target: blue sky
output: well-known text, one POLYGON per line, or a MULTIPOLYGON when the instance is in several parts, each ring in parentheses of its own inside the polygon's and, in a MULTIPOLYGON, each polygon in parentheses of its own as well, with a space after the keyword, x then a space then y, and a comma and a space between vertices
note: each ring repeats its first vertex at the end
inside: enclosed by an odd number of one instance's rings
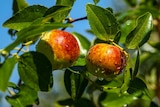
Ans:
MULTIPOLYGON (((13 40, 9 35, 8 32, 8 28, 6 28, 2 27, 2 24, 8 19, 12 16, 12 0, 4 0, 6 1, 1 0, 0 3, 0 8, 1 6, 0 12, 1 16, 0 17, 0 49, 4 48, 5 47, 10 43, 14 41, 13 40)), ((73 19, 82 17, 86 16, 85 7, 86 3, 93 3, 93 0, 76 0, 76 1, 72 10, 70 14, 70 15, 73 19)), ((81 21, 73 23, 74 27, 72 28, 67 28, 66 30, 70 32, 75 31, 82 34, 87 37, 87 38, 91 40, 92 38, 92 36, 85 31, 85 30, 90 28, 88 22, 89 21, 84 20, 82 21, 81 21)), ((50 7, 54 5, 55 4, 55 0, 26 0, 26 1, 29 5, 38 4, 48 7, 50 7)), ((98 5, 102 6, 103 7, 107 7, 112 6, 111 1, 112 0, 101 0, 101 1, 98 5)), ((18 79, 18 74, 16 69, 15 69, 11 76, 10 81, 15 82, 17 83, 18 79)), ((0 103, 0 107, 3 106, 7 107, 8 106, 0 103)))

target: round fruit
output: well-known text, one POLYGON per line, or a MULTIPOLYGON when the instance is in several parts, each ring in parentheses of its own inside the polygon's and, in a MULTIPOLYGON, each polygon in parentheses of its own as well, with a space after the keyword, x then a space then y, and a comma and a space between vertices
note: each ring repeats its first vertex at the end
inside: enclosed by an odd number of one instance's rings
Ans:
POLYGON ((36 47, 36 49, 37 51, 42 53, 47 56, 47 57, 50 61, 52 65, 52 69, 55 70, 55 69, 59 69, 71 66, 75 60, 79 57, 80 52, 80 48, 77 41, 73 35, 67 32, 60 30, 53 30, 49 32, 43 34, 39 42, 36 47))
POLYGON ((108 44, 102 43, 98 43, 100 44, 97 44, 90 48, 90 49, 86 57, 86 63, 88 71, 94 75, 100 78, 106 78, 104 79, 109 80, 111 79, 120 73, 121 70, 126 66, 126 62, 127 58, 126 54, 123 50, 116 46, 108 44))

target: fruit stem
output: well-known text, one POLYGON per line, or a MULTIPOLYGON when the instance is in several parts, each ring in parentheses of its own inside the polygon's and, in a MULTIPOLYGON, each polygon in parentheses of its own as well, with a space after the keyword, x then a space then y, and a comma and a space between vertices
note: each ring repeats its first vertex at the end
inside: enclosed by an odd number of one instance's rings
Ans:
POLYGON ((124 52, 124 53, 127 58, 129 57, 129 55, 122 47, 117 44, 111 39, 109 39, 110 42, 117 47, 122 51, 124 52))

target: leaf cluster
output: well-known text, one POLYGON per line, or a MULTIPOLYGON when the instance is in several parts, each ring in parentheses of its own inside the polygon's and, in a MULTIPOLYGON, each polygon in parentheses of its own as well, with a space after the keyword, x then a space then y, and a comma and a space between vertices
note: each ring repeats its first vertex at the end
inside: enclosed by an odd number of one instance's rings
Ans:
MULTIPOLYGON (((34 51, 26 51, 22 52, 23 48, 31 45, 35 45, 42 33, 55 29, 60 29, 64 30, 69 27, 73 27, 73 22, 87 19, 90 26, 90 33, 96 38, 92 41, 89 41, 84 35, 77 32, 72 32, 78 41, 80 46, 80 55, 73 65, 67 68, 61 70, 64 74, 64 82, 65 88, 70 98, 59 100, 54 104, 58 107, 64 106, 79 107, 97 106, 104 107, 120 107, 125 106, 132 107, 140 102, 144 106, 151 106, 152 97, 157 96, 151 92, 145 79, 146 73, 150 73, 154 68, 159 69, 159 52, 159 42, 157 43, 150 41, 152 31, 156 31, 156 25, 152 22, 158 18, 159 12, 157 8, 155 8, 156 2, 149 1, 137 3, 136 0, 125 0, 132 9, 129 9, 122 13, 114 13, 112 9, 98 6, 99 0, 93 0, 94 4, 86 4, 86 17, 80 18, 76 20, 72 19, 69 15, 76 0, 57 0, 55 5, 49 8, 41 5, 28 5, 25 0, 14 0, 13 5, 13 16, 3 23, 3 27, 6 27, 15 32, 16 40, 3 49, 0 50, 0 54, 3 60, 0 60, 0 90, 5 92, 8 88, 10 95, 6 96, 7 101, 14 107, 25 107, 39 104, 39 98, 38 93, 39 91, 46 92, 50 91, 53 87, 54 81, 54 77, 53 73, 51 64, 47 58, 41 53, 34 51), (91 46, 98 43, 111 43, 122 48, 127 52, 128 58, 126 67, 121 74, 109 81, 96 77, 89 73, 86 67, 86 55, 91 46), (20 82, 19 84, 9 82, 9 80, 16 64, 17 69, 19 74, 20 82), (146 52, 147 50, 143 48, 146 44, 150 45, 155 50, 154 53, 146 52), (14 48, 20 45, 22 46, 14 54, 14 48), (98 90, 100 94, 93 95, 98 90), (95 102, 94 98, 99 99, 95 102), (151 7, 146 9, 147 5, 151 7), (86 93, 89 97, 85 97, 86 93)), ((160 90, 160 86, 158 86, 160 90)))

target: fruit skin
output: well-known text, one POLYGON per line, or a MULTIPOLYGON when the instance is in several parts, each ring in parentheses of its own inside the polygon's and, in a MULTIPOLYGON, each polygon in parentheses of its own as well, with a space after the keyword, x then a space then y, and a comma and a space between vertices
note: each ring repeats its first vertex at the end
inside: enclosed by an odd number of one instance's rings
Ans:
POLYGON ((103 43, 99 43, 90 48, 86 57, 86 65, 89 72, 96 76, 100 78, 103 78, 107 80, 111 80, 114 77, 119 74, 122 69, 126 66, 126 62, 127 58, 126 54, 123 50, 116 46, 108 44, 103 43))
POLYGON ((79 56, 80 52, 80 48, 78 43, 75 37, 71 34, 67 32, 60 30, 53 30, 48 32, 47 32, 43 34, 39 42, 36 47, 36 49, 37 51, 42 53, 47 56, 47 57, 50 61, 52 65, 52 69, 54 70, 63 68, 68 67, 72 65, 74 61, 76 61, 79 56))

